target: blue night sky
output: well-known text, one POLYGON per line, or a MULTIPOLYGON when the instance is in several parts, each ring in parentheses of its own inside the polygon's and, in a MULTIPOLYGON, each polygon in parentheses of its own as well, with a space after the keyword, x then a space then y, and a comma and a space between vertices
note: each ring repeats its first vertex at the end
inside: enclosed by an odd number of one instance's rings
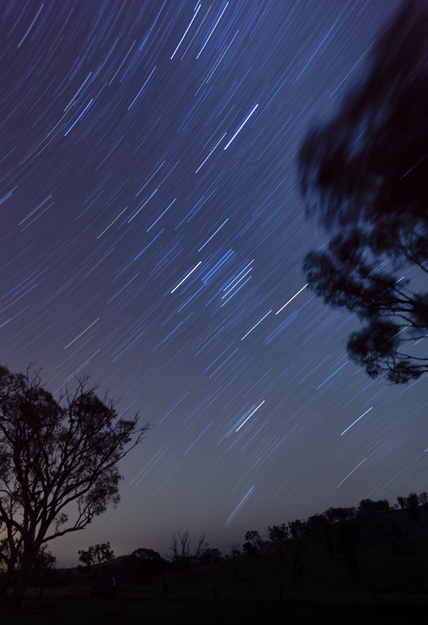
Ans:
POLYGON ((359 323, 350 314, 328 308, 306 288, 302 265, 305 253, 324 244, 328 236, 315 221, 305 217, 296 164, 297 151, 310 125, 335 112, 348 88, 361 78, 380 30, 390 21, 399 3, 394 0, 103 0, 1 0, 0 306, 1 365, 23 372, 31 362, 42 368, 42 380, 56 394, 84 371, 117 401, 118 412, 152 424, 147 440, 122 462, 121 503, 81 531, 50 544, 60 564, 77 564, 77 549, 108 540, 118 556, 143 546, 166 553, 171 531, 189 529, 195 540, 204 531, 211 546, 227 552, 250 528, 259 530, 340 505, 357 505, 362 498, 388 498, 428 489, 425 420, 426 379, 395 388, 382 380, 372 381, 346 356, 346 337, 359 323))

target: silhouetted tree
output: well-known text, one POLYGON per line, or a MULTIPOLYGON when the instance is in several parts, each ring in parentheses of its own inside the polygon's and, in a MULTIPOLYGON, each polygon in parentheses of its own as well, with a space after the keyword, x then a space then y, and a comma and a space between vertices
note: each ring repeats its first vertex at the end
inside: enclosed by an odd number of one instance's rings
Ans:
POLYGON ((288 523, 288 528, 289 532, 292 537, 298 537, 304 534, 306 526, 306 524, 299 519, 294 520, 288 523))
POLYGON ((356 508, 344 508, 340 507, 336 508, 331 507, 325 511, 325 515, 329 521, 333 523, 335 522, 339 522, 354 518, 356 514, 356 508))
POLYGON ((355 582, 361 582, 360 557, 360 553, 361 533, 360 528, 355 521, 350 521, 343 523, 339 523, 331 526, 332 530, 328 535, 327 544, 328 550, 331 557, 345 568, 355 582))
POLYGON ((369 499, 365 499, 360 502, 358 509, 358 514, 371 516, 388 512, 390 508, 388 500, 382 500, 374 501, 369 499))
POLYGON ((420 503, 423 509, 424 510, 428 510, 428 493, 426 492, 421 492, 419 496, 420 503))
POLYGON ((93 566, 97 570, 98 566, 111 560, 114 558, 114 552, 110 546, 110 542, 106 542, 108 543, 103 543, 89 546, 87 550, 78 550, 79 560, 89 569, 93 568, 93 566))
POLYGON ((223 558, 221 551, 217 548, 207 548, 201 555, 198 560, 198 564, 203 565, 207 565, 222 560, 223 558))
POLYGON ((276 546, 275 552, 280 562, 287 570, 294 586, 296 585, 299 577, 303 575, 305 566, 304 555, 307 549, 303 537, 306 525, 299 520, 289 522, 288 527, 290 537, 276 546))
POLYGON ((251 531, 247 531, 244 537, 246 542, 241 546, 245 552, 252 557, 258 557, 260 550, 263 546, 264 542, 260 535, 258 531, 253 530, 251 531))
POLYGON ((168 567, 168 563, 162 557, 158 552, 152 549, 144 548, 138 548, 120 562, 120 567, 127 573, 134 577, 146 579, 157 576, 165 572, 168 567))
POLYGON ((2 595, 6 594, 11 581, 14 576, 14 598, 19 601, 23 599, 33 565, 42 546, 57 537, 85 528, 95 516, 102 514, 110 504, 116 505, 119 499, 119 472, 116 464, 142 439, 147 426, 137 429, 137 417, 131 420, 119 419, 111 400, 98 398, 94 390, 87 387, 87 377, 78 381, 74 392, 66 392, 58 400, 42 386, 38 373, 14 374, 0 367, 0 518, 3 546, 1 559, 6 572, 1 583, 2 595))
POLYGON ((367 77, 349 93, 337 115, 322 127, 314 128, 307 136, 299 153, 299 164, 302 175, 302 188, 310 209, 318 211, 325 226, 335 233, 325 251, 312 252, 305 259, 304 268, 310 288, 332 307, 347 309, 357 315, 364 324, 360 330, 350 335, 347 346, 349 355, 373 377, 383 374, 394 383, 402 383, 428 372, 426 344, 416 345, 428 335, 428 293, 426 286, 428 251, 428 81, 428 4, 420 0, 406 0, 401 5, 395 18, 376 43, 367 77))
POLYGON ((427 505, 428 503, 428 493, 424 491, 425 492, 420 493, 419 498, 419 502, 420 500, 421 505, 427 505))
POLYGON ((404 510, 406 509, 406 498, 401 496, 398 496, 397 499, 397 501, 403 511, 404 510))
POLYGON ((240 573, 238 565, 238 557, 239 557, 241 553, 239 549, 239 544, 236 543, 231 546, 230 557, 232 560, 232 562, 234 570, 235 578, 236 580, 240 580, 240 573))
POLYGON ((138 548, 132 552, 131 557, 139 562, 157 562, 163 560, 160 554, 156 551, 152 549, 144 548, 138 548))
POLYGON ((53 576, 57 558, 48 550, 46 545, 43 545, 39 550, 35 559, 31 573, 32 573, 32 583, 37 585, 39 588, 39 598, 42 597, 45 584, 53 576))
POLYGON ((43 545, 39 550, 36 557, 33 570, 39 573, 43 571, 51 570, 56 566, 57 558, 48 550, 46 545, 43 545))
POLYGON ((421 512, 419 496, 415 493, 410 493, 405 500, 405 508, 408 515, 411 521, 416 522, 419 518, 421 512))
POLYGON ((191 549, 192 539, 189 531, 187 530, 183 532, 180 531, 172 533, 170 541, 169 555, 172 563, 179 569, 186 569, 198 563, 203 554, 209 546, 204 534, 200 535, 198 541, 193 549, 191 549))
POLYGON ((275 543, 279 543, 283 541, 288 537, 289 533, 289 529, 284 523, 280 526, 273 525, 272 527, 268 527, 268 537, 270 542, 275 543))

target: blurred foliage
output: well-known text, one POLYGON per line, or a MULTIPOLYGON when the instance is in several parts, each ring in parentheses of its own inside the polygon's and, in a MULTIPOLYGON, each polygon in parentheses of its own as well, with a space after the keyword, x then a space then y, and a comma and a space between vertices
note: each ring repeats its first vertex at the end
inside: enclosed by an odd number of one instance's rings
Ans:
POLYGON ((403 383, 420 376, 428 371, 425 343, 416 349, 415 344, 428 336, 428 292, 426 287, 428 270, 428 108, 428 5, 418 0, 406 0, 401 5, 394 19, 377 41, 372 53, 371 64, 364 79, 348 93, 335 117, 324 125, 313 128, 306 137, 299 152, 299 165, 308 214, 317 213, 332 237, 326 249, 309 253, 303 264, 310 288, 328 304, 355 313, 365 325, 349 337, 348 351, 352 359, 364 367, 369 376, 385 375, 392 383, 403 383))

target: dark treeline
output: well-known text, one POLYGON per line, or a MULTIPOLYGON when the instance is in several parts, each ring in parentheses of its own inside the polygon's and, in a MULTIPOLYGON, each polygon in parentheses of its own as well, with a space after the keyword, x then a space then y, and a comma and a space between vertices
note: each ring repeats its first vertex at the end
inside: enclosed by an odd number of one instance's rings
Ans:
POLYGON ((122 589, 130 585, 137 590, 153 583, 161 589, 181 588, 180 584, 194 584, 204 580, 216 580, 218 587, 233 589, 243 583, 256 583, 256 592, 270 579, 280 579, 285 589, 298 591, 323 592, 329 589, 378 592, 417 592, 423 581, 415 554, 422 552, 428 542, 428 494, 424 492, 398 498, 393 506, 385 499, 376 500, 364 499, 355 507, 330 507, 322 513, 315 514, 304 520, 298 519, 277 525, 268 526, 265 534, 255 530, 246 531, 241 544, 236 544, 226 554, 210 546, 204 534, 194 540, 189 531, 172 532, 168 553, 163 556, 152 548, 139 547, 128 555, 116 557, 108 541, 78 551, 81 565, 76 569, 55 569, 55 558, 46 550, 34 569, 29 583, 34 592, 42 593, 44 587, 58 587, 79 584, 90 585, 96 576, 114 576, 122 589))
POLYGON ((397 497, 397 503, 392 507, 386 499, 374 501, 370 499, 363 499, 357 507, 329 507, 324 513, 311 515, 306 521, 297 519, 286 524, 268 526, 266 537, 253 529, 245 534, 245 541, 242 547, 245 553, 253 558, 259 558, 264 550, 274 555, 288 572, 293 584, 297 584, 298 578, 304 575, 306 565, 309 558, 307 553, 311 546, 322 548, 327 556, 346 570, 352 580, 358 583, 363 582, 362 565, 362 554, 373 545, 383 543, 394 558, 401 558, 409 542, 409 522, 418 523, 422 511, 428 511, 428 493, 422 492, 421 494, 411 493, 405 497, 397 497))
POLYGON ((100 544, 79 551, 79 573, 91 577, 101 574, 114 575, 123 580, 145 582, 157 577, 172 573, 187 577, 192 570, 227 561, 235 579, 239 581, 244 559, 249 559, 255 563, 267 558, 275 561, 276 569, 287 576, 294 587, 304 577, 314 553, 346 573, 350 581, 358 584, 364 582, 363 556, 374 545, 383 545, 385 553, 397 560, 406 554, 413 525, 424 529, 427 524, 421 521, 424 512, 428 513, 428 493, 411 493, 405 497, 397 497, 397 503, 391 506, 387 499, 376 500, 364 499, 355 507, 330 507, 322 513, 314 514, 306 520, 297 519, 280 525, 269 525, 265 535, 256 530, 250 530, 245 533, 242 545, 235 544, 228 553, 224 554, 217 548, 211 547, 203 534, 194 542, 189 531, 171 533, 169 552, 164 556, 150 548, 137 548, 129 555, 115 558, 109 543, 100 544))

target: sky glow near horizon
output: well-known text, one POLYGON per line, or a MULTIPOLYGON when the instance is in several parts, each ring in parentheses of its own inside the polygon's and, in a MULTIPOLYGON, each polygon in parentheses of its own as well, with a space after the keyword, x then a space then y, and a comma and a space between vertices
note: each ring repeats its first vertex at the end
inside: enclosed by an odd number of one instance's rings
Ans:
POLYGON ((0 181, 1 241, 0 338, 3 364, 13 371, 24 371, 30 362, 42 367, 42 380, 56 393, 83 371, 118 401, 118 411, 154 425, 147 439, 122 462, 122 502, 82 532, 59 540, 50 547, 61 563, 77 563, 77 550, 108 539, 118 556, 141 546, 166 552, 171 532, 188 529, 196 537, 204 531, 211 545, 226 551, 250 529, 260 530, 339 505, 357 505, 362 498, 390 498, 428 489, 424 409, 427 379, 396 388, 370 379, 347 358, 346 337, 359 324, 350 314, 329 308, 309 290, 302 268, 304 255, 328 240, 316 222, 305 217, 296 166, 297 151, 312 123, 332 114, 351 85, 361 76, 379 30, 392 18, 398 2, 389 0, 311 1, 291 0, 190 2, 186 0, 44 2, 8 0, 1 3, 1 159, 0 181))

